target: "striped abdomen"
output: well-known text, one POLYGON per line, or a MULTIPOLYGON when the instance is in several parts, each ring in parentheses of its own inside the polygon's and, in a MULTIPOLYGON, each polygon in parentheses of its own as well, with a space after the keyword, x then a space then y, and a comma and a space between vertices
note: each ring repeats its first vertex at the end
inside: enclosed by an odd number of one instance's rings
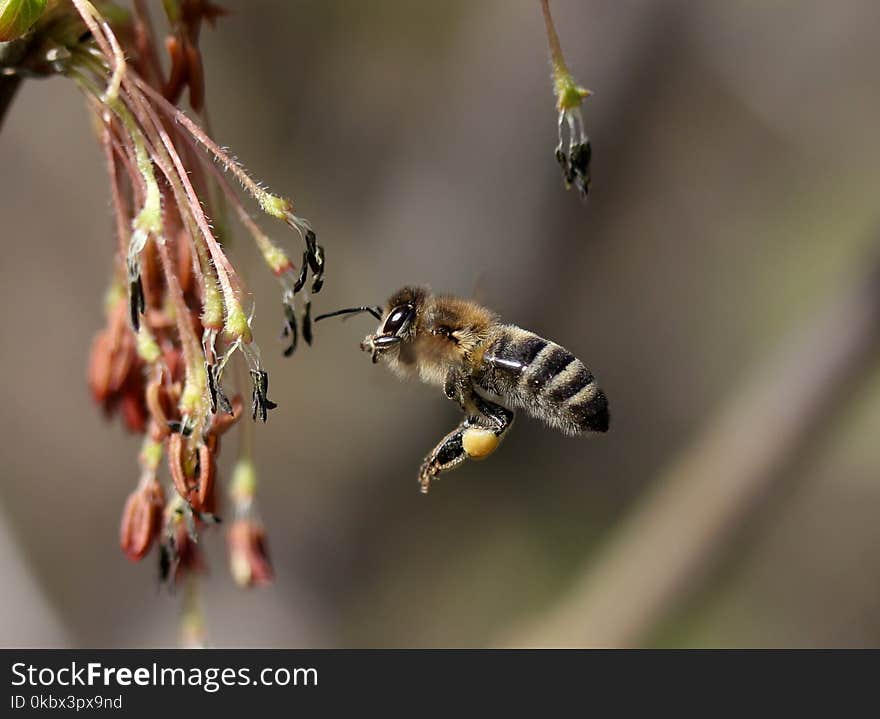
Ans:
POLYGON ((606 432, 609 425, 609 416, 606 396, 598 387, 593 376, 580 360, 559 345, 513 325, 504 325, 488 342, 475 380, 480 387, 499 396, 512 406, 521 407, 551 426, 569 434, 577 434, 589 431, 606 432))

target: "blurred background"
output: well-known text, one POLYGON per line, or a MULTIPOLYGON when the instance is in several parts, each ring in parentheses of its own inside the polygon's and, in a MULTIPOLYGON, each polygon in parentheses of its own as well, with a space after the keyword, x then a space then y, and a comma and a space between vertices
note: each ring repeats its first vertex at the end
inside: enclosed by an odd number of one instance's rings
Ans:
MULTIPOLYGON (((277 577, 271 588, 242 592, 227 575, 222 530, 204 536, 211 567, 202 587, 210 642, 216 646, 373 647, 534 645, 731 646, 875 646, 880 644, 880 450, 880 356, 870 336, 876 315, 858 315, 860 282, 880 251, 880 95, 878 88, 880 6, 874 0, 691 2, 553 0, 551 5, 569 68, 594 93, 583 109, 593 148, 593 190, 586 204, 564 189, 554 155, 556 120, 543 22, 537 0, 354 3, 347 0, 226 2, 232 14, 202 36, 214 136, 272 188, 291 196, 327 248, 328 275, 316 311, 381 301, 406 282, 478 298, 510 320, 566 345, 595 372, 611 401, 612 427, 607 435, 571 440, 521 416, 501 450, 485 463, 469 463, 420 496, 415 475, 423 457, 458 421, 457 409, 435 389, 399 382, 358 351, 358 342, 375 324, 369 316, 319 325, 314 346, 286 360, 273 342, 281 319, 277 286, 244 236, 230 251, 256 295, 256 326, 279 407, 256 433, 261 507, 277 577)), ((105 422, 89 397, 84 373, 92 336, 104 324, 101 309, 115 241, 102 156, 73 83, 54 79, 24 84, 0 132, 2 375, 5 409, 0 415, 0 644, 7 646, 146 647, 176 645, 181 595, 158 590, 154 553, 140 564, 129 564, 118 548, 118 516, 137 478, 138 439, 105 422)), ((236 442, 226 441, 221 459, 229 467, 236 442)), ((291 233, 262 224, 295 248, 291 233)))

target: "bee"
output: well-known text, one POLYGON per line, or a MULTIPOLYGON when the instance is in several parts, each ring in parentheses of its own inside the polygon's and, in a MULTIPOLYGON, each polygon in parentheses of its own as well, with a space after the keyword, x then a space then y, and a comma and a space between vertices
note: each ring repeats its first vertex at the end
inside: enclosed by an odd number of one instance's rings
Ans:
POLYGON ((394 293, 383 308, 366 306, 349 308, 318 316, 316 322, 334 316, 365 312, 374 316, 380 323, 375 333, 366 336, 359 347, 371 355, 373 363, 382 363, 401 378, 412 378, 442 388, 447 398, 457 403, 465 415, 459 425, 442 439, 422 462, 418 479, 422 493, 427 493, 433 480, 462 464, 468 458, 479 460, 493 454, 513 423, 517 408, 568 435, 607 431, 610 423, 607 398, 583 363, 561 346, 513 324, 502 323, 496 314, 476 302, 453 296, 436 296, 427 287, 407 286, 394 293))

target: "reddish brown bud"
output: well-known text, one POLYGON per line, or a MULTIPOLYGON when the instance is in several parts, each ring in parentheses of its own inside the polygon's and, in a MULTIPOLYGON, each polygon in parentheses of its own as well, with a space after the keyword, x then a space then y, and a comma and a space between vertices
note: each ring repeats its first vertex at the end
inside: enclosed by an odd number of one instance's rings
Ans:
POLYGON ((112 344, 108 332, 103 330, 95 336, 92 345, 88 369, 88 380, 95 402, 99 404, 105 402, 110 392, 110 381, 112 358, 112 344))
POLYGON ((175 36, 170 36, 165 39, 166 48, 170 58, 170 69, 169 78, 163 90, 163 94, 167 100, 174 104, 178 103, 181 94, 185 85, 187 76, 186 57, 180 42, 175 36))
POLYGON ((147 385, 145 395, 146 406, 153 421, 151 427, 153 439, 162 439, 170 434, 169 421, 179 421, 179 414, 172 398, 169 387, 164 384, 161 373, 157 373, 147 385))
POLYGON ((186 473, 184 465, 185 457, 185 441, 182 435, 178 433, 173 433, 168 437, 167 452, 169 468, 173 483, 179 495, 184 499, 188 499, 192 487, 186 473))
POLYGON ((189 573, 202 571, 204 567, 204 562, 198 545, 190 535, 185 522, 179 519, 173 519, 174 524, 170 531, 171 541, 165 545, 166 556, 170 565, 168 567, 174 580, 178 581, 189 573))
POLYGON ((180 433, 172 433, 168 438, 167 451, 170 471, 175 488, 180 496, 187 501, 195 512, 213 513, 215 509, 215 497, 214 488, 216 476, 216 464, 217 438, 209 435, 206 442, 199 447, 196 456, 187 445, 187 440, 180 433))
POLYGON ((215 495, 214 490, 216 474, 216 464, 215 453, 217 446, 216 439, 210 437, 208 442, 199 448, 199 468, 197 482, 197 489, 190 494, 190 503, 195 511, 205 513, 215 513, 215 495))
POLYGON ((147 242, 143 250, 140 254, 140 264, 142 287, 145 298, 146 308, 160 308, 162 305, 163 289, 165 285, 165 280, 163 275, 158 253, 154 240, 150 238, 147 242))
POLYGON ((163 349, 163 359, 173 381, 177 381, 183 378, 185 366, 183 356, 181 349, 172 345, 166 345, 163 349))
POLYGON ((176 236, 176 250, 178 277, 179 283, 183 292, 187 293, 191 288, 193 276, 193 259, 190 242, 189 235, 185 230, 181 229, 176 236))
POLYGON ((187 56, 187 61, 189 92, 189 98, 190 104, 194 111, 201 112, 204 106, 205 86, 203 65, 200 51, 198 47, 187 42, 185 49, 187 56))
POLYGON ((146 428, 148 413, 144 398, 142 382, 131 381, 127 383, 125 391, 120 397, 119 410, 124 423, 129 430, 136 434, 143 434, 146 428))
POLYGON ((220 437, 233 425, 240 419, 243 413, 243 401, 240 395, 236 395, 231 402, 233 411, 232 415, 226 412, 219 412, 214 415, 209 434, 215 437, 220 437))
POLYGON ((249 587, 269 584, 273 579, 273 572, 267 551, 265 535, 262 525, 251 519, 241 519, 233 522, 227 534, 230 571, 236 583, 243 587, 249 587))
POLYGON ((127 320, 127 306, 124 300, 117 303, 108 319, 108 325, 94 338, 88 370, 89 384, 96 402, 104 404, 113 401, 115 396, 121 389, 136 359, 136 350, 135 339, 127 320))
POLYGON ((123 551, 131 561, 138 561, 146 555, 160 530, 164 500, 163 492, 159 483, 154 480, 130 493, 124 507, 120 529, 120 545, 123 551))

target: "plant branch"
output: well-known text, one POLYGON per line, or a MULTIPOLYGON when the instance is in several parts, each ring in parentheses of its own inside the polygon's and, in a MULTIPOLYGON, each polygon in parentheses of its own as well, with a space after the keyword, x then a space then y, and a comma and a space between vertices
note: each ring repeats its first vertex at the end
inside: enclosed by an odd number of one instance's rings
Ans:
POLYGON ((567 68, 562 51, 561 46, 552 18, 549 6, 549 0, 540 0, 543 17, 544 19, 551 56, 551 60, 554 70, 558 70, 562 72, 567 72, 567 68))
POLYGON ((0 130, 2 130, 3 123, 7 112, 21 83, 21 78, 16 75, 12 75, 6 76, 0 75, 0 130))

